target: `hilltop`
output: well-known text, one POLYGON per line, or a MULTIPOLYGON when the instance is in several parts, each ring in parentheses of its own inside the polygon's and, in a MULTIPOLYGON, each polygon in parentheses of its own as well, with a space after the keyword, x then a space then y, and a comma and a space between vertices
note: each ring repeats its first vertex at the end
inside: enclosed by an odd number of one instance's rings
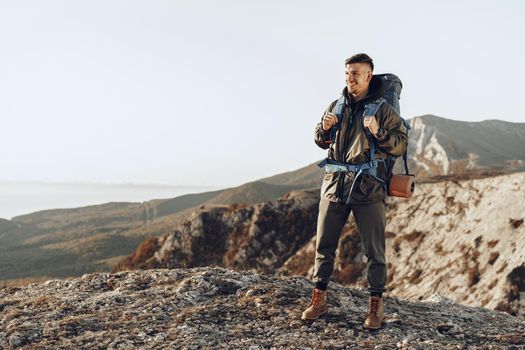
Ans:
POLYGON ((367 292, 333 283, 329 290, 329 312, 325 317, 314 322, 300 321, 300 313, 310 300, 312 283, 303 277, 279 277, 207 267, 190 269, 158 270, 91 274, 68 280, 53 280, 20 288, 0 288, 0 345, 7 349, 60 348, 89 349, 93 348, 122 349, 143 348, 156 349, 351 349, 512 349, 525 344, 525 322, 501 312, 458 305, 436 294, 424 302, 413 302, 385 296, 385 319, 382 329, 372 332, 364 330, 361 325, 367 306, 367 292))

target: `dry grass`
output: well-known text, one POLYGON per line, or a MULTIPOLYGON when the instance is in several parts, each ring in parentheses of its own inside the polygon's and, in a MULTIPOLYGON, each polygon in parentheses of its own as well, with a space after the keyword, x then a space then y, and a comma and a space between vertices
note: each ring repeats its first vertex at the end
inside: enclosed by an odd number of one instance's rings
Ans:
POLYGON ((401 242, 409 242, 415 247, 419 247, 425 238, 426 234, 426 233, 421 231, 415 230, 414 229, 411 233, 403 235, 397 235, 395 238, 392 246, 398 257, 399 255, 401 242))
POLYGON ((394 238, 396 237, 396 233, 390 231, 386 231, 385 234, 385 239, 389 239, 394 238))
POLYGON ((421 282, 422 278, 421 276, 423 271, 424 270, 418 269, 417 268, 409 278, 409 283, 413 284, 417 284, 421 282))
POLYGON ((115 266, 113 270, 114 272, 119 271, 132 269, 137 268, 145 268, 148 261, 160 247, 159 245, 159 241, 157 237, 152 237, 143 241, 132 255, 127 257, 120 262, 115 266))
POLYGON ((498 281, 497 279, 494 279, 487 287, 488 290, 491 290, 492 289, 497 285, 498 281))
POLYGON ((470 287, 472 287, 478 283, 480 279, 479 263, 476 263, 476 265, 468 270, 467 277, 467 285, 470 287))
POLYGON ((396 273, 396 269, 395 268, 391 263, 387 263, 387 279, 386 284, 388 289, 391 289, 387 286, 391 285, 394 279, 394 277, 396 273))
POLYGON ((525 219, 515 219, 509 218, 509 223, 513 229, 517 229, 518 228, 523 224, 524 220, 525 219))
POLYGON ((228 207, 229 210, 234 211, 248 207, 247 206, 247 204, 243 203, 233 203, 235 204, 230 204, 228 207))
POLYGON ((477 238, 476 236, 475 243, 476 248, 479 248, 480 244, 481 246, 482 240, 482 236, 478 236, 477 238))
POLYGON ((443 250, 443 247, 441 243, 436 243, 434 247, 434 249, 435 253, 442 256, 446 254, 445 253, 443 250))
POLYGON ((499 253, 497 252, 492 252, 489 257, 488 263, 491 265, 494 265, 495 261, 498 259, 499 255, 499 253))
POLYGON ((488 304, 491 300, 492 299, 492 295, 489 295, 485 297, 481 302, 481 306, 483 307, 488 304))
POLYGON ((492 240, 488 242, 487 241, 487 245, 489 248, 493 248, 499 241, 500 240, 492 240))
POLYGON ((502 266, 501 265, 500 269, 498 269, 497 273, 500 273, 507 268, 508 265, 507 262, 504 262, 502 266))
POLYGON ((420 231, 415 230, 410 233, 403 236, 405 239, 405 240, 410 242, 417 241, 418 244, 420 244, 423 240, 425 236, 425 233, 420 231))

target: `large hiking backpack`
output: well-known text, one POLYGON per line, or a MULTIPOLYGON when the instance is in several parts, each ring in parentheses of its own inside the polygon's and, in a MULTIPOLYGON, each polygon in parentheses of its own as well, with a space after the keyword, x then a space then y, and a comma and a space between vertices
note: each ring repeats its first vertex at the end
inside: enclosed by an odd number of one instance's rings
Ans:
MULTIPOLYGON (((327 172, 346 171, 356 172, 358 174, 354 178, 347 201, 349 203, 351 192, 356 179, 361 173, 365 172, 386 185, 388 195, 408 198, 412 196, 415 185, 415 177, 409 173, 408 166, 407 151, 404 152, 403 159, 405 171, 405 175, 394 175, 393 170, 397 157, 389 155, 387 159, 384 160, 387 171, 387 176, 386 183, 381 179, 377 177, 377 172, 378 160, 375 159, 376 141, 367 128, 366 131, 370 146, 370 162, 359 164, 347 164, 338 162, 327 158, 318 164, 319 167, 325 167, 327 172)), ((369 116, 375 116, 381 105, 386 102, 390 104, 400 116, 400 106, 399 101, 402 88, 402 82, 395 74, 380 74, 375 76, 379 78, 383 81, 384 89, 384 95, 377 100, 366 105, 364 115, 369 116)), ((336 103, 334 111, 340 121, 342 120, 345 101, 344 96, 341 96, 336 103)), ((331 128, 331 140, 335 142, 335 135, 339 126, 337 124, 331 128)), ((408 134, 410 127, 409 123, 405 119, 401 117, 404 126, 408 134)))
MULTIPOLYGON (((386 165, 388 173, 387 179, 388 185, 388 194, 393 196, 404 197, 411 197, 415 187, 415 176, 409 173, 407 153, 408 151, 408 145, 402 157, 404 165, 405 175, 397 175, 393 174, 393 169, 397 158, 389 154, 386 161, 386 165)), ((395 74, 381 74, 376 76, 382 79, 384 86, 384 93, 383 97, 385 101, 391 105, 401 118, 402 121, 408 135, 408 131, 411 129, 409 123, 402 117, 401 117, 399 101, 402 88, 402 82, 395 74)), ((372 146, 375 142, 375 138, 370 138, 370 134, 368 131, 367 135, 372 146)), ((381 102, 375 102, 380 104, 375 111, 377 112, 381 102)), ((376 115, 375 114, 366 114, 369 115, 376 115)))

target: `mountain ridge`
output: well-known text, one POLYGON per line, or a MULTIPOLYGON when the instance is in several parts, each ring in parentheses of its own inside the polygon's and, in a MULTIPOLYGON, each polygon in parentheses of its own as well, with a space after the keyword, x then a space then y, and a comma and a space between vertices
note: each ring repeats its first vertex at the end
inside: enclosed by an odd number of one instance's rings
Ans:
MULTIPOLYGON (((49 210, 18 216, 9 221, 0 221, 0 280, 45 276, 64 276, 111 269, 118 261, 132 253, 142 240, 160 236, 175 229, 178 224, 183 221, 202 205, 222 205, 253 204, 266 201, 276 200, 291 191, 319 187, 324 172, 317 167, 316 162, 302 168, 225 189, 164 199, 157 199, 140 203, 109 203, 72 209, 61 209, 49 210)), ((508 156, 511 152, 504 151, 517 143, 519 147, 525 147, 525 136, 521 139, 523 123, 502 122, 505 128, 496 127, 491 130, 484 126, 485 134, 516 132, 519 137, 504 146, 497 146, 497 138, 489 137, 487 145, 494 144, 494 151, 484 161, 480 160, 487 150, 478 157, 472 153, 466 158, 460 158, 470 153, 469 145, 458 147, 459 143, 452 136, 455 128, 444 127, 442 121, 458 123, 470 130, 478 130, 476 125, 463 122, 449 121, 440 117, 419 117, 420 126, 411 131, 409 149, 411 168, 416 173, 418 183, 444 181, 455 181, 464 177, 484 177, 523 169, 523 160, 508 156), (503 161, 491 167, 483 165, 496 155, 501 155, 503 161)), ((475 131, 471 138, 482 133, 475 131)))

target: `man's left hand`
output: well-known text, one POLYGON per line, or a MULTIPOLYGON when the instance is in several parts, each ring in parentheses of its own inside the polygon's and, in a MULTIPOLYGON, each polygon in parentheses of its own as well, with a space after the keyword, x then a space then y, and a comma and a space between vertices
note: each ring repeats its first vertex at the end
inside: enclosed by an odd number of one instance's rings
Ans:
POLYGON ((379 126, 375 117, 376 116, 365 116, 364 119, 364 127, 368 128, 373 135, 375 136, 377 133, 379 129, 379 126))

